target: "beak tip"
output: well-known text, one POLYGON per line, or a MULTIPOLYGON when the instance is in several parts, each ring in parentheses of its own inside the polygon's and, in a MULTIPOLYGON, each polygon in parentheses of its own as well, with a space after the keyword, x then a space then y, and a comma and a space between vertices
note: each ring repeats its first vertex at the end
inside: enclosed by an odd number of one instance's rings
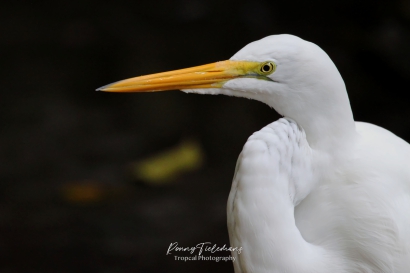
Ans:
POLYGON ((111 83, 103 86, 96 89, 95 91, 111 92, 113 91, 109 90, 114 85, 117 83, 121 82, 123 81, 117 81, 112 83, 111 83))
POLYGON ((98 88, 94 91, 107 91, 108 88, 112 85, 114 84, 112 83, 109 84, 98 88))

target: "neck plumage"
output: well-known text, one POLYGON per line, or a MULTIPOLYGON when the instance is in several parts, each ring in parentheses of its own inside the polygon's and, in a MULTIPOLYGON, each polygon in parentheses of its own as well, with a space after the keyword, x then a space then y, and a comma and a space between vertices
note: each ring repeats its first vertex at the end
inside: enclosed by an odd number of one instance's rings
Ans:
POLYGON ((339 272, 339 262, 332 253, 323 248, 311 244, 305 241, 295 223, 294 208, 296 199, 302 199, 309 193, 312 182, 312 168, 311 163, 312 155, 303 133, 293 121, 282 119, 267 126, 250 137, 245 145, 239 158, 228 202, 228 224, 231 246, 244 248, 241 254, 231 253, 238 259, 234 263, 235 273, 256 272, 262 273, 283 272, 295 273, 304 272, 339 272))
POLYGON ((350 105, 348 101, 342 104, 339 100, 338 105, 334 105, 324 108, 322 113, 320 110, 311 112, 305 111, 306 114, 302 113, 298 116, 292 115, 287 115, 296 121, 300 127, 302 127, 306 134, 306 137, 310 147, 313 149, 325 151, 333 151, 338 148, 342 148, 347 144, 351 143, 355 136, 356 136, 355 125, 350 105))
POLYGON ((341 76, 337 73, 332 73, 331 81, 318 81, 316 84, 308 85, 303 89, 297 91, 291 87, 281 91, 281 95, 274 95, 267 99, 266 103, 274 108, 281 114, 293 120, 305 131, 307 140, 311 148, 324 151, 333 151, 339 147, 342 148, 346 143, 350 143, 356 136, 355 124, 349 100, 345 86, 341 76), (280 96, 286 96, 285 99, 280 96))

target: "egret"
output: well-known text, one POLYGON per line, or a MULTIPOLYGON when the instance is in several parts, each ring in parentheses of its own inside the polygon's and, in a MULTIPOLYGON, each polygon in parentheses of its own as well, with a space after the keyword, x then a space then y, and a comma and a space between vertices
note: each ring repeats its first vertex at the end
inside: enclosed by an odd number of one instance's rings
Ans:
POLYGON ((238 159, 227 206, 229 238, 232 246, 242 246, 242 254, 232 253, 236 258, 234 269, 236 273, 306 273, 338 273, 342 272, 393 273, 410 272, 410 147, 408 143, 385 129, 368 123, 354 121, 344 81, 328 55, 317 45, 292 35, 273 35, 248 44, 229 60, 201 66, 128 79, 104 86, 96 90, 115 92, 130 92, 161 91, 179 89, 187 93, 210 94, 221 94, 258 100, 272 107, 284 117, 254 133, 247 141, 238 159))

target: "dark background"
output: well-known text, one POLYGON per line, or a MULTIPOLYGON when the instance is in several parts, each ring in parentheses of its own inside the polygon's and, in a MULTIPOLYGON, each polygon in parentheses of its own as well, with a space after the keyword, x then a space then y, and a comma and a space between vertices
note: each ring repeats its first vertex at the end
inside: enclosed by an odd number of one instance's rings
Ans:
MULTIPOLYGON (((165 254, 170 243, 177 242, 182 246, 193 246, 202 242, 211 242, 221 246, 228 243, 225 208, 236 159, 248 136, 279 117, 272 109, 256 101, 218 96, 187 95, 178 91, 141 94, 112 94, 93 91, 98 87, 114 81, 134 76, 203 64, 227 59, 249 42, 271 34, 290 33, 318 44, 327 52, 336 64, 345 80, 356 120, 371 122, 386 128, 409 141, 410 137, 409 79, 410 73, 410 1, 278 1, 164 0, 160 1, 42 1, 2 3, 0 7, 0 125, 0 272, 108 272, 233 272, 232 262, 180 262, 165 254), (185 138, 197 139, 204 151, 205 163, 199 170, 185 173, 172 183, 162 186, 150 186, 132 178, 127 168, 130 163, 177 145, 185 138), (79 200, 66 197, 72 188, 91 192, 91 196, 79 200)), ((228 256, 227 251, 216 256, 228 256)))

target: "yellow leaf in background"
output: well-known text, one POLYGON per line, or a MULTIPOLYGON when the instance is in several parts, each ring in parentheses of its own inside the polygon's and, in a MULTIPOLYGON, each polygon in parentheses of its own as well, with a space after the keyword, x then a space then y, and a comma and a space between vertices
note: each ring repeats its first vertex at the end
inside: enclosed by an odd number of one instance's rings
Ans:
POLYGON ((183 173, 195 170, 201 167, 203 162, 203 153, 201 147, 196 141, 190 140, 186 140, 176 147, 141 161, 132 164, 132 169, 133 177, 149 184, 165 184, 174 180, 183 173))

